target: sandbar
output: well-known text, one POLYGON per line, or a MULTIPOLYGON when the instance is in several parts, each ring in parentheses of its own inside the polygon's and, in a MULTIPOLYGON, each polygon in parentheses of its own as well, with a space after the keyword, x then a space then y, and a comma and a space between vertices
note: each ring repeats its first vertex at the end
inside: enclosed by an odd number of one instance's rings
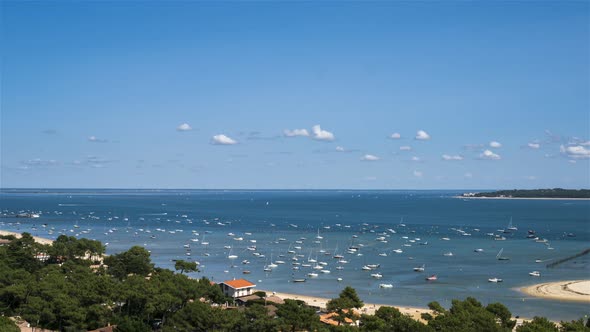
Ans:
MULTIPOLYGON (((408 315, 415 320, 424 321, 421 317, 421 313, 428 313, 433 314, 432 310, 426 308, 403 306, 365 303, 365 304, 360 310, 361 313, 370 315, 374 315, 377 310, 381 307, 393 307, 398 309, 403 314, 408 315)), ((266 290, 256 290, 265 292, 268 294, 273 294, 283 299, 291 299, 304 301, 307 305, 319 307, 325 310, 327 302, 332 299, 313 296, 270 291, 266 290)))
POLYGON ((585 302, 590 303, 590 280, 570 280, 568 281, 563 281, 544 283, 534 285, 521 288, 520 291, 532 296, 537 297, 556 300, 567 301, 585 302))

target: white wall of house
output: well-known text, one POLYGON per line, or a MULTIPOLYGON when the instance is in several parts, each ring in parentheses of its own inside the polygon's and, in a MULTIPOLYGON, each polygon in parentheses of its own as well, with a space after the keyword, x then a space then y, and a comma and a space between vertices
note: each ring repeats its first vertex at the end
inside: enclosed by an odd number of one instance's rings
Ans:
POLYGON ((239 289, 235 289, 225 284, 223 284, 222 289, 225 295, 235 298, 245 296, 252 295, 253 291, 253 288, 251 287, 239 289))

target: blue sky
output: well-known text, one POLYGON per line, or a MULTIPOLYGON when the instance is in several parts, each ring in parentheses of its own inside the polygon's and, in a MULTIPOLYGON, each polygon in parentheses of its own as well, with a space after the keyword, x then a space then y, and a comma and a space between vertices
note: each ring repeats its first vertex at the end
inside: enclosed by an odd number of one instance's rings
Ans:
POLYGON ((400 189, 590 187, 590 5, 586 2, 251 2, 3 2, 2 9, 1 162, 0 187, 214 188, 351 188, 400 189))

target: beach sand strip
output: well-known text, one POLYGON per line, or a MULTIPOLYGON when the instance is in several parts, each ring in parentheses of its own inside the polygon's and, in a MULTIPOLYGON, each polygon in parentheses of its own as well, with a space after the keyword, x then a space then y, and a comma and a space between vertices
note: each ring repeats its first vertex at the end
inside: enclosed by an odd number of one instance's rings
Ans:
MULTIPOLYGON (((398 309, 402 314, 406 314, 416 320, 424 322, 420 315, 423 313, 433 313, 430 309, 426 308, 402 306, 366 303, 361 309, 360 312, 364 314, 374 315, 377 310, 381 307, 393 307, 398 309)), ((307 305, 321 308, 325 310, 327 302, 332 299, 319 297, 297 294, 278 292, 274 292, 266 290, 255 290, 258 291, 263 291, 268 294, 272 294, 283 299, 303 300, 307 305)))
MULTIPOLYGON (((33 236, 33 238, 37 243, 44 244, 52 244, 53 242, 53 240, 48 239, 40 237, 33 236)), ((14 232, 8 231, 0 230, 0 235, 3 236, 12 235, 16 237, 16 238, 20 238, 21 237, 21 233, 14 232)))
POLYGON ((566 301, 586 302, 590 303, 590 280, 571 280, 567 281, 563 281, 544 283, 534 285, 521 288, 520 291, 529 295, 542 298, 566 301))

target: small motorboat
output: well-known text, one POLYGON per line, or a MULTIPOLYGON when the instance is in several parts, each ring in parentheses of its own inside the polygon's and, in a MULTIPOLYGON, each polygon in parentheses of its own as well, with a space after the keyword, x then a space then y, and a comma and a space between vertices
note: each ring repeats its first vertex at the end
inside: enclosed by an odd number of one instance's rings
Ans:
POLYGON ((541 276, 540 272, 538 271, 533 271, 529 273, 530 276, 539 277, 541 276))
POLYGON ((298 279, 293 279, 292 282, 297 283, 306 282, 306 279, 304 278, 296 278, 298 279))
POLYGON ((493 278, 489 278, 488 281, 489 282, 496 283, 501 282, 504 280, 496 277, 493 278))
POLYGON ((418 272, 424 272, 425 268, 425 265, 420 266, 422 267, 417 267, 413 268, 413 271, 418 272))
POLYGON ((387 284, 383 283, 378 286, 381 288, 393 288, 393 285, 391 284, 387 284))
POLYGON ((428 277, 425 279, 428 281, 436 281, 437 279, 437 275, 432 275, 428 277))
POLYGON ((382 278, 383 276, 379 273, 373 273, 372 275, 371 273, 371 277, 378 279, 382 278))

